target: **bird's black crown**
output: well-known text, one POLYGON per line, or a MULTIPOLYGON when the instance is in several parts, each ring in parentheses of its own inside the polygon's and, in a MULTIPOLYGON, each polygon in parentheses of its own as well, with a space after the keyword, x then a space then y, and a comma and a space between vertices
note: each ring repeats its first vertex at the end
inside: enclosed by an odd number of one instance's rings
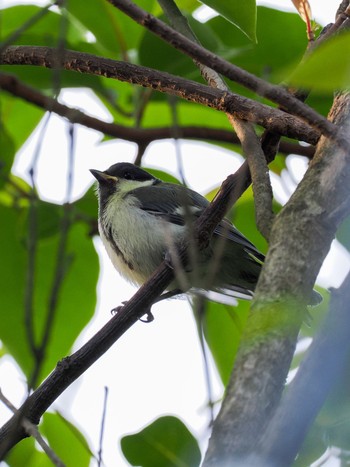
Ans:
POLYGON ((121 163, 117 163, 108 168, 105 172, 107 174, 118 178, 122 178, 128 180, 143 181, 152 180, 156 180, 156 178, 150 174, 138 167, 130 163, 123 162, 121 163))

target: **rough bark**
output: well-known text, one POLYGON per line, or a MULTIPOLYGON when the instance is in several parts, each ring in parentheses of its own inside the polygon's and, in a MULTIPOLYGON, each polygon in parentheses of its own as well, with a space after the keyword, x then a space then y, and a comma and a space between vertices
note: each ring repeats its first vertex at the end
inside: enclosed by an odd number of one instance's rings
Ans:
MULTIPOLYGON (((338 225, 350 211, 350 151, 339 150, 327 138, 322 138, 315 157, 302 181, 288 203, 276 218, 270 237, 270 247, 258 285, 255 298, 223 405, 215 423, 204 466, 239 465, 244 464, 248 456, 256 450, 257 444, 280 399, 293 355, 299 329, 305 313, 304 304, 309 297, 319 269, 329 249, 338 225)), ((350 94, 336 96, 329 118, 344 130, 349 130, 350 94)))

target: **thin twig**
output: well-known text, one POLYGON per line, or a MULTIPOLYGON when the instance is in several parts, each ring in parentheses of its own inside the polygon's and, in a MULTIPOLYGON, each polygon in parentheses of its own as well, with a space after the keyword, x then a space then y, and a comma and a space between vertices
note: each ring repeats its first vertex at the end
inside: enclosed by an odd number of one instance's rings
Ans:
MULTIPOLYGON (((26 418, 22 418, 21 423, 27 434, 33 437, 38 443, 43 450, 47 455, 54 465, 58 467, 65 467, 65 465, 53 450, 46 442, 41 435, 37 427, 26 418)), ((0 399, 14 414, 18 413, 18 409, 12 404, 10 400, 6 398, 0 388, 0 399)))
POLYGON ((98 457, 98 467, 101 467, 103 464, 102 456, 103 450, 103 442, 105 425, 107 409, 108 392, 108 387, 104 387, 104 395, 103 408, 101 421, 100 432, 99 444, 98 457))

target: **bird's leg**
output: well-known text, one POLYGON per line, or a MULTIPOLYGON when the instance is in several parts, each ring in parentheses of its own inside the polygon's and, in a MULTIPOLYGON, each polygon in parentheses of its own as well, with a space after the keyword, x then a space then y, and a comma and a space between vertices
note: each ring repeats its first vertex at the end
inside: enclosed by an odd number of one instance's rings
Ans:
MULTIPOLYGON (((154 319, 154 317, 152 313, 151 312, 151 305, 147 310, 146 312, 145 310, 146 319, 139 318, 139 320, 143 322, 148 323, 152 322, 154 319)), ((121 303, 123 304, 116 307, 111 310, 111 314, 114 315, 118 313, 122 310, 123 306, 127 304, 128 302, 129 301, 124 301, 121 303)))
MULTIPOLYGON (((164 293, 159 296, 145 312, 146 317, 144 320, 142 317, 138 319, 145 323, 149 323, 153 321, 154 317, 151 311, 151 307, 155 304, 161 301, 166 299, 171 298, 182 293, 183 293, 181 289, 175 289, 164 293)), ((123 306, 127 304, 127 301, 123 301, 121 305, 116 307, 111 310, 111 314, 116 314, 122 310, 123 306)))
POLYGON ((177 288, 169 291, 162 294, 156 299, 155 300, 152 305, 153 305, 159 302, 173 297, 177 295, 183 294, 183 292, 181 289, 177 288))

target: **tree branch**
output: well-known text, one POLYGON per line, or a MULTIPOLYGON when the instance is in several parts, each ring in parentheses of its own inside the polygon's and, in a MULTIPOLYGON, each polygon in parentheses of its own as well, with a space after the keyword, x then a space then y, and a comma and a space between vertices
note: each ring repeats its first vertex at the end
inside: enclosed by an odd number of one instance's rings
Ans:
MULTIPOLYGON (((332 389, 337 385, 348 364, 350 352, 350 317, 349 313, 350 291, 350 273, 338 290, 333 290, 328 313, 319 332, 313 340, 306 357, 302 362, 296 375, 262 438, 260 443, 261 449, 257 463, 265 462, 268 466, 291 465, 298 453, 305 438, 307 432, 332 389)), ((252 465, 257 465, 256 461, 252 460, 252 465)))
POLYGON ((6 49, 0 57, 0 63, 10 65, 32 65, 52 68, 59 65, 68 70, 98 75, 147 87, 174 95, 184 99, 204 105, 236 116, 240 118, 257 124, 283 135, 312 144, 317 142, 319 133, 306 125, 303 121, 284 112, 230 92, 221 91, 202 84, 148 68, 127 63, 99 57, 89 54, 65 50, 61 64, 57 64, 56 49, 36 46, 14 46, 6 49))
POLYGON ((163 22, 158 19, 129 0, 108 0, 110 3, 163 40, 190 57, 208 67, 264 97, 280 105, 294 115, 298 116, 309 124, 340 144, 342 147, 347 148, 349 144, 347 136, 339 132, 334 125, 311 108, 297 99, 281 86, 273 85, 230 63, 182 35, 163 22))
MULTIPOLYGON (((280 398, 293 354, 299 329, 305 313, 303 305, 310 296, 315 278, 328 251, 339 223, 350 212, 350 154, 340 149, 335 151, 334 145, 329 139, 321 138, 317 153, 302 181, 290 200, 276 218, 271 232, 270 247, 255 293, 255 297, 236 360, 234 369, 221 410, 216 420, 204 467, 223 465, 229 458, 231 464, 235 462, 244 464, 246 457, 257 449, 257 443, 280 398)), ((346 94, 336 98, 329 118, 344 131, 349 131, 350 96, 346 94)))
MULTIPOLYGON (((54 98, 47 96, 36 89, 25 84, 13 75, 0 73, 0 88, 9 93, 35 105, 44 110, 51 111, 65 118, 72 123, 76 123, 101 132, 103 134, 133 142, 146 148, 152 141, 173 138, 172 127, 143 128, 137 127, 128 127, 114 123, 106 122, 94 117, 88 115, 80 110, 65 105, 60 103, 54 98)), ((180 139, 193 139, 213 141, 234 144, 239 144, 239 139, 232 131, 219 128, 204 127, 196 126, 179 126, 178 130, 180 139)), ((304 156, 310 159, 312 158, 315 150, 313 146, 308 146, 302 145, 288 141, 282 141, 280 145, 280 153, 285 154, 294 154, 304 156)), ((317 133, 311 130, 312 139, 317 138, 317 133)), ((306 140, 311 134, 307 134, 306 140)))
MULTIPOLYGON (((80 376, 101 356, 147 311, 155 300, 165 289, 171 281, 174 275, 174 270, 164 261, 152 275, 149 279, 105 326, 93 336, 90 340, 71 356, 64 358, 42 384, 31 394, 18 411, 0 430, 0 460, 16 444, 28 435, 18 421, 25 417, 34 424, 38 424, 42 415, 59 396, 67 388, 80 376)), ((242 172, 248 168, 244 163, 239 170, 225 181, 214 201, 208 206, 194 225, 194 232, 199 244, 199 248, 206 246, 209 239, 218 223, 227 211, 242 193, 245 187, 240 184, 242 177, 242 172)), ((179 252, 179 259, 184 261, 187 255, 186 246, 182 245, 179 252)))

